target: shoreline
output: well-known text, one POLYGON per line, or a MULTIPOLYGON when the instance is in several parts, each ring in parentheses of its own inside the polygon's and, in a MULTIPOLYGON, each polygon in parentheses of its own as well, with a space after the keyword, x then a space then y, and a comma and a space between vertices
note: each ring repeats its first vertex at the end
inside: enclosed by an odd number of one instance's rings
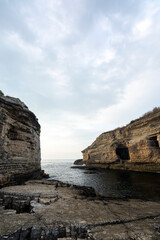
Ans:
POLYGON ((73 166, 71 166, 71 168, 76 169, 93 170, 97 171, 95 170, 102 170, 117 171, 131 172, 146 173, 150 173, 148 174, 152 173, 156 174, 160 174, 160 171, 145 171, 135 170, 125 169, 121 168, 123 169, 115 168, 108 168, 107 166, 105 167, 96 167, 93 165, 89 166, 83 165, 85 166, 79 165, 75 166, 77 165, 73 166))
MULTIPOLYGON (((83 195, 88 198, 92 200, 125 200, 134 199, 147 201, 151 201, 155 202, 160 201, 160 199, 156 199, 151 197, 139 196, 122 196, 124 197, 116 196, 106 196, 102 194, 98 193, 94 187, 88 186, 83 185, 73 184, 67 182, 59 181, 61 180, 52 179, 46 178, 48 179, 43 179, 39 181, 46 181, 50 182, 54 184, 61 184, 59 185, 63 187, 63 186, 71 188, 82 191, 82 195, 83 195)), ((33 181, 32 179, 31 181, 33 181)))
MULTIPOLYGON (((61 168, 55 168, 55 174, 50 171, 51 177, 49 180, 55 179, 72 185, 85 186, 89 187, 93 187, 98 194, 109 199, 114 198, 120 199, 133 198, 154 200, 160 200, 159 181, 159 175, 154 173, 139 172, 122 170, 112 170, 98 169, 82 166, 75 167, 73 168, 68 165, 66 172, 68 171, 72 179, 67 178, 66 174, 62 172, 61 168)), ((47 171, 47 168, 44 170, 47 171)), ((54 167, 53 170, 54 172, 54 167)))
POLYGON ((0 222, 0 239, 24 240, 31 239, 69 239, 77 239, 108 240, 112 239, 117 240, 123 239, 126 240, 130 239, 153 240, 151 239, 158 240, 160 236, 160 201, 155 201, 144 199, 115 199, 111 199, 98 195, 93 188, 89 187, 73 185, 54 180, 34 180, 26 182, 24 185, 11 186, 0 189, 0 211, 1 215, 0 222))
MULTIPOLYGON (((133 167, 134 168, 128 168, 128 169, 123 167, 122 165, 118 164, 117 163, 118 167, 117 168, 116 164, 107 164, 109 165, 103 164, 93 164, 91 165, 86 165, 82 166, 84 165, 71 166, 71 168, 88 170, 103 170, 103 169, 107 170, 116 171, 114 170, 119 171, 133 172, 148 173, 153 173, 160 174, 160 171, 155 169, 153 171, 153 169, 148 170, 144 169, 143 170, 141 169, 137 169, 133 167)), ((137 164, 132 164, 136 166, 144 165, 139 163, 137 164)), ((154 166, 155 168, 157 167, 155 166, 154 166)))

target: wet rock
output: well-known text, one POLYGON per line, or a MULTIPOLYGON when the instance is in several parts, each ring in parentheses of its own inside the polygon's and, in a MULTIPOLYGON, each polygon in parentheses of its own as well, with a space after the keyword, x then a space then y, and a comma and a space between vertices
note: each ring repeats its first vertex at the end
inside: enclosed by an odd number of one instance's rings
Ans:
POLYGON ((21 230, 20 235, 20 236, 19 240, 26 240, 30 238, 31 234, 31 229, 24 229, 26 230, 21 230))
POLYGON ((38 227, 33 227, 31 230, 30 239, 35 240, 39 240, 41 237, 41 229, 36 228, 38 227))
POLYGON ((78 159, 74 161, 74 165, 83 165, 84 163, 83 164, 83 159, 78 159))

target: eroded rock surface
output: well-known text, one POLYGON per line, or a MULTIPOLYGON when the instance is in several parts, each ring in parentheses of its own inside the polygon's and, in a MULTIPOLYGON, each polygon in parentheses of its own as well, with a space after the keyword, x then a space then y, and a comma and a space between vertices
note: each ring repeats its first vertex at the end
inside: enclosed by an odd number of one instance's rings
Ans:
POLYGON ((117 199, 108 200, 97 196, 90 197, 83 193, 88 189, 78 188, 54 181, 31 181, 25 184, 27 185, 7 187, 0 190, 1 207, 0 208, 0 239, 56 239, 72 239, 113 240, 127 240, 131 239, 140 240, 156 240, 160 239, 160 201, 146 201, 138 199, 125 199, 127 200, 117 199), (18 208, 23 209, 23 211, 18 211, 18 208), (25 205, 27 205, 26 211, 25 209, 25 205))
POLYGON ((82 151, 83 155, 83 161, 87 166, 91 166, 103 168, 120 169, 132 170, 141 171, 145 171, 160 172, 160 108, 156 108, 154 111, 132 122, 126 126, 121 128, 118 128, 112 131, 106 132, 100 135, 89 147, 82 151))
POLYGON ((74 165, 83 165, 83 159, 78 159, 74 161, 74 165))
POLYGON ((1 95, 0 98, 0 186, 7 184, 14 181, 21 181, 24 179, 30 178, 39 174, 41 169, 40 162, 41 159, 40 154, 40 126, 37 119, 33 113, 29 110, 25 104, 18 99, 1 95))

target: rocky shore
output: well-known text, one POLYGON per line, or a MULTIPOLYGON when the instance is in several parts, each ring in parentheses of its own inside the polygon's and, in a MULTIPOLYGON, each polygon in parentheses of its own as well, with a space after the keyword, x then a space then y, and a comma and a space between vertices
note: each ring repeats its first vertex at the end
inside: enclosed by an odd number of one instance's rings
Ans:
POLYGON ((82 151, 83 155, 83 162, 88 166, 98 168, 104 168, 126 170, 153 172, 160 172, 160 108, 154 108, 153 111, 147 113, 142 117, 131 122, 127 125, 123 127, 110 131, 103 133, 88 147, 82 151))
POLYGON ((160 201, 156 201, 137 199, 108 199, 98 195, 92 188, 74 186, 56 181, 31 180, 22 185, 5 187, 0 190, 0 240, 9 239, 9 240, 46 239, 64 239, 72 239, 113 240, 127 240, 131 239, 140 240, 156 240, 160 239, 160 201))
MULTIPOLYGON (((105 240, 160 240, 160 200, 117 198, 108 198, 98 195, 93 188, 76 186, 63 183, 58 181, 44 180, 34 180, 26 182, 29 179, 37 179, 45 175, 41 168, 40 135, 40 126, 36 117, 27 107, 23 102, 16 98, 5 96, 0 91, 0 200, 0 240, 38 240, 42 239, 47 240, 67 240, 76 239, 105 240)), ((135 166, 139 169, 158 171, 160 164, 160 129, 160 110, 158 109, 155 113, 132 123, 124 128, 102 134, 92 145, 83 151, 83 160, 79 159, 74 163, 80 165, 86 163, 85 168, 99 167, 137 170, 135 166)), ((84 166, 79 166, 79 168, 84 168, 84 166)))

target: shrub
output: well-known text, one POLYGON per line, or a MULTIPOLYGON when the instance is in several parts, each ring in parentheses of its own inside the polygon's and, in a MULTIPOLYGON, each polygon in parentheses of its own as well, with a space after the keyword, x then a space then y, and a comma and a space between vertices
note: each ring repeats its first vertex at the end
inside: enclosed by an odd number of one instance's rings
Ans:
POLYGON ((150 115, 154 113, 156 113, 160 111, 160 107, 154 107, 156 108, 152 108, 154 109, 144 114, 143 117, 149 116, 150 115))

